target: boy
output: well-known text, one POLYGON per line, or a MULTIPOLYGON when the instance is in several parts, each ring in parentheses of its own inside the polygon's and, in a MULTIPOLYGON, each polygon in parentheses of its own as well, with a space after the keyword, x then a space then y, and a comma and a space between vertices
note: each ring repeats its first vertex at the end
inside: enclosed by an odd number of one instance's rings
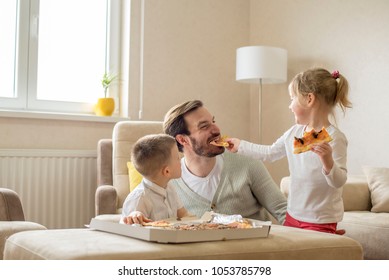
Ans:
POLYGON ((181 218, 189 215, 175 191, 174 187, 167 183, 174 178, 180 178, 181 174, 181 168, 179 152, 174 138, 168 135, 162 134, 152 134, 141 138, 136 142, 132 150, 131 160, 134 166, 143 177, 142 182, 127 197, 123 205, 122 216, 121 223, 130 224, 140 224, 152 221, 176 217, 181 218))

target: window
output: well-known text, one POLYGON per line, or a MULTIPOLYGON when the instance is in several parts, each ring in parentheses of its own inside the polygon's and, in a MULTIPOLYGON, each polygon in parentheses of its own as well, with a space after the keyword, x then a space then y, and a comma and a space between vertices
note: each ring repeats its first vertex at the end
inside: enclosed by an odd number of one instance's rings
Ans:
POLYGON ((0 93, 0 108, 54 111, 84 113, 92 113, 94 104, 98 97, 103 97, 103 89, 100 81, 105 71, 118 73, 118 48, 120 41, 117 31, 110 30, 118 24, 112 22, 120 17, 120 1, 114 0, 8 0, 3 2, 0 14, 0 33, 3 38, 0 42, 0 51, 1 55, 0 74, 3 83, 0 93))

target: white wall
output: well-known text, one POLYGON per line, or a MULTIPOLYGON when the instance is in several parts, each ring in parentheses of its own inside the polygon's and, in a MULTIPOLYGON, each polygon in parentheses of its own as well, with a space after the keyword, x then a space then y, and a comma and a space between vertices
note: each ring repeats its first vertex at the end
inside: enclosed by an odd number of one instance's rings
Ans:
MULTIPOLYGON (((201 99, 214 115, 224 134, 249 137, 250 119, 248 86, 235 82, 235 58, 236 48, 249 42, 249 1, 223 0, 146 0, 145 5, 144 66, 144 98, 143 119, 152 120, 162 120, 168 109, 174 105, 192 99, 201 99)), ((139 107, 139 66, 138 62, 139 37, 133 39, 131 49, 133 59, 131 80, 133 84, 129 103, 132 110, 132 118, 137 120, 139 107)), ((132 24, 134 33, 139 32, 139 19, 136 12, 140 9, 138 1, 133 1, 132 11, 134 15, 132 24)))
MULTIPOLYGON (((366 165, 388 166, 389 150, 387 146, 389 134, 387 127, 389 120, 389 54, 388 50, 389 42, 389 1, 383 0, 370 1, 358 0, 329 0, 325 1, 317 0, 299 0, 289 1, 275 0, 271 1, 251 0, 250 26, 251 32, 250 44, 259 44, 283 47, 288 50, 288 82, 299 72, 313 66, 323 66, 331 71, 337 69, 348 79, 350 86, 350 98, 353 103, 353 109, 347 111, 345 117, 339 112, 338 117, 338 125, 348 138, 349 142, 348 157, 348 164, 349 174, 362 173, 361 166, 366 165)), ((266 143, 271 143, 293 123, 292 113, 288 110, 289 98, 286 84, 282 86, 268 86, 264 95, 264 105, 266 109, 264 113, 264 131, 266 143)), ((289 173, 285 162, 277 165, 269 165, 272 175, 278 180, 289 173)))

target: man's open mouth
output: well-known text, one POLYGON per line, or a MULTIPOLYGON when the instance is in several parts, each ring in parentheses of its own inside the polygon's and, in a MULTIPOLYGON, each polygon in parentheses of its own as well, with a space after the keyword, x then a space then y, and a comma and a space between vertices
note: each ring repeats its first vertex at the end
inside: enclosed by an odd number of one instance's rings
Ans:
POLYGON ((216 138, 215 138, 211 141, 208 143, 215 146, 225 147, 228 147, 229 145, 229 143, 225 140, 229 137, 225 136, 221 137, 220 136, 216 138))

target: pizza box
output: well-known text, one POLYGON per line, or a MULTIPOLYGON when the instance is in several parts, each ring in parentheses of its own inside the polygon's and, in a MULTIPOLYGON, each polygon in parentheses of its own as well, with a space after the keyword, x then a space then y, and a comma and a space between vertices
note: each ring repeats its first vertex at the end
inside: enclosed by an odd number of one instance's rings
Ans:
MULTIPOLYGON (((136 225, 130 225, 96 219, 92 217, 89 228, 101 231, 122 235, 148 241, 163 243, 185 243, 192 242, 215 241, 238 239, 257 238, 267 238, 271 227, 271 222, 267 222, 249 219, 247 220, 252 224, 253 228, 231 229, 212 229, 190 230, 183 230, 167 229, 155 227, 151 227, 136 225)), ((205 220, 192 218, 179 221, 174 220, 175 223, 203 223, 205 220)))

